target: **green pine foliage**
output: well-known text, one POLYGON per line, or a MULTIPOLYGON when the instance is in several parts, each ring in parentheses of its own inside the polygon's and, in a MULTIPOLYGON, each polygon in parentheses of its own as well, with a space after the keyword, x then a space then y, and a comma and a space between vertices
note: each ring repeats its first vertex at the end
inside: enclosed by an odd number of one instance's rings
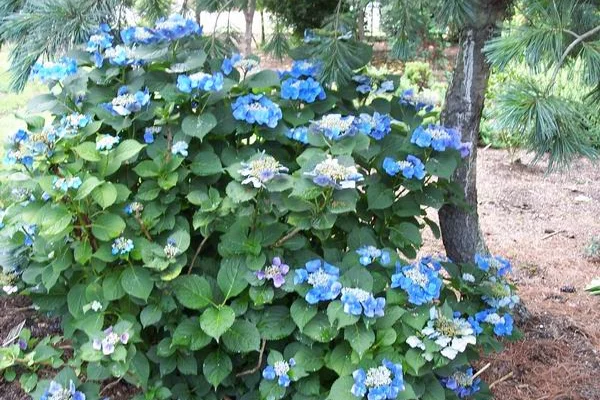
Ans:
POLYGON ((91 31, 97 27, 99 23, 114 20, 115 16, 121 9, 122 5, 120 0, 83 0, 27 1, 0 0, 0 45, 8 42, 13 45, 11 52, 11 71, 13 75, 12 88, 19 91, 23 89, 28 78, 32 67, 39 58, 52 58, 63 53, 72 46, 87 40, 91 31))
POLYGON ((548 155, 548 169, 553 170, 567 167, 574 158, 581 156, 594 158, 597 154, 592 145, 598 133, 598 119, 594 115, 600 103, 598 94, 600 77, 600 14, 596 0, 578 2, 537 0, 517 3, 517 23, 509 25, 502 36, 490 41, 485 49, 488 59, 500 70, 520 61, 529 67, 530 76, 518 77, 496 97, 497 120, 499 128, 514 131, 521 137, 527 148, 535 154, 535 162, 548 155), (571 84, 592 88, 586 97, 572 98, 562 95, 557 81, 562 69, 567 69, 571 84))

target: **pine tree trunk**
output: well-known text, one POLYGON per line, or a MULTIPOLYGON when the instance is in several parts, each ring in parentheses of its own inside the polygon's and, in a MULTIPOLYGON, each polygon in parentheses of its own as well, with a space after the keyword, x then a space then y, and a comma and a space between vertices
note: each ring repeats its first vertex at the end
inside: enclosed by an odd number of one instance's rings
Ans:
POLYGON ((252 48, 253 26, 253 22, 256 6, 256 0, 247 0, 246 6, 244 10, 245 24, 244 47, 244 52, 247 56, 252 53, 252 48))
POLYGON ((444 205, 439 212, 440 226, 444 245, 448 257, 456 262, 472 261, 475 253, 488 251, 480 227, 477 209, 476 166, 479 130, 485 95, 490 71, 490 67, 482 51, 485 42, 499 33, 498 25, 505 17, 510 1, 502 0, 480 0, 478 4, 474 21, 461 30, 459 40, 459 49, 452 81, 446 96, 445 107, 440 118, 445 126, 457 128, 462 134, 462 141, 474 143, 471 154, 455 172, 454 179, 464 191, 465 199, 472 210, 464 210, 452 205, 444 205))
POLYGON ((357 14, 357 39, 360 41, 364 41, 365 37, 365 9, 361 7, 358 11, 357 14))

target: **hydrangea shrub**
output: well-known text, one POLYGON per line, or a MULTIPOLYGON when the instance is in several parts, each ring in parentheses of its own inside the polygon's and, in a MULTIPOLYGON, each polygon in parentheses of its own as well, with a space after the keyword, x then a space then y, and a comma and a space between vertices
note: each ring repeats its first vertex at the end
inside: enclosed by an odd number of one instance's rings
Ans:
MULTIPOLYGON (((50 92, 31 101, 32 112, 50 112, 53 118, 46 125, 41 117, 26 117, 28 128, 10 136, 4 154, 14 188, 11 202, 2 212, 2 235, 5 245, 24 254, 14 266, 10 290, 29 295, 40 310, 60 317, 65 340, 73 344, 68 380, 37 385, 37 398, 55 398, 59 391, 76 399, 98 399, 101 382, 122 379, 141 388, 146 397, 215 400, 292 399, 297 400, 400 399, 489 398, 489 391, 471 367, 481 351, 499 350, 498 336, 515 336, 510 310, 518 300, 506 278, 511 265, 503 258, 480 256, 471 264, 457 265, 443 258, 416 258, 424 227, 440 233, 425 209, 461 199, 449 179, 468 149, 457 131, 433 124, 435 115, 401 99, 394 92, 395 77, 376 78, 358 74, 348 88, 319 83, 319 64, 300 59, 285 71, 260 70, 255 60, 235 55, 226 59, 208 59, 202 48, 209 42, 195 22, 176 16, 158 22, 154 28, 131 27, 118 32, 102 25, 84 48, 53 64, 36 66, 33 76, 50 84, 50 92)), ((17 365, 26 351, 16 343, 2 350, 3 369, 17 365)))

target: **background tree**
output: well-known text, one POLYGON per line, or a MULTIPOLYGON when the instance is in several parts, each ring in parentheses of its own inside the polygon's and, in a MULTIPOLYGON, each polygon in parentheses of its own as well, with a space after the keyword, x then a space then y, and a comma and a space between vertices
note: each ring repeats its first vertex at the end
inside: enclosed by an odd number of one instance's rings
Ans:
POLYGON ((596 0, 573 1, 563 0, 534 0, 517 3, 515 8, 522 16, 522 23, 513 25, 507 23, 503 35, 490 41, 485 48, 485 52, 492 63, 501 70, 514 61, 526 63, 531 73, 515 81, 498 96, 498 122, 501 128, 513 131, 520 135, 529 150, 535 154, 535 162, 548 155, 549 170, 566 167, 575 158, 582 155, 592 158, 596 158, 596 153, 590 145, 591 130, 598 129, 599 121, 590 117, 598 114, 600 107, 600 2, 596 0), (556 85, 559 72, 566 67, 572 72, 570 78, 574 81, 594 88, 580 102, 562 96, 556 85))

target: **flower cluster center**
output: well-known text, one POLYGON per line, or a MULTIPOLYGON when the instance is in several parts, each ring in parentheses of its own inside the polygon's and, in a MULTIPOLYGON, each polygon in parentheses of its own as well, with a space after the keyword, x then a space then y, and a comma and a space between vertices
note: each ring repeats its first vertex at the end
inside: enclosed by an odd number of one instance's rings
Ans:
POLYGON ((353 296, 360 302, 364 302, 368 300, 371 296, 372 295, 368 292, 362 289, 358 288, 346 288, 346 287, 341 289, 342 294, 349 294, 353 296))
POLYGON ((287 375, 290 369, 290 366, 288 362, 284 361, 276 361, 273 366, 276 376, 280 376, 287 375))
POLYGON ((391 371, 386 367, 384 366, 380 366, 375 368, 370 368, 367 372, 365 382, 366 387, 379 387, 383 386, 390 385, 392 381, 391 371))

